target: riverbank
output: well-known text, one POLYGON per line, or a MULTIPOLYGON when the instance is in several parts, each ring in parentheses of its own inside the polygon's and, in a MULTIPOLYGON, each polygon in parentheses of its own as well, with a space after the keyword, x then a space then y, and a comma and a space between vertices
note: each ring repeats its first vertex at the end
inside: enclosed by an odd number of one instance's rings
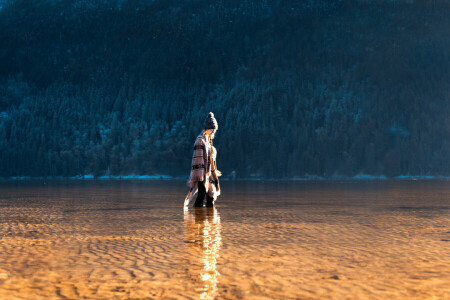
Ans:
MULTIPOLYGON (((328 180, 333 181, 340 180, 338 181, 357 180, 359 181, 376 180, 446 180, 450 179, 450 176, 432 175, 402 175, 393 177, 389 177, 382 175, 376 175, 360 174, 352 177, 337 175, 329 177, 325 177, 314 175, 299 176, 284 178, 270 178, 261 176, 245 177, 234 178, 232 177, 221 177, 220 180, 237 180, 260 181, 326 181, 328 180)), ((70 177, 58 176, 44 176, 40 177, 22 176, 0 177, 0 180, 187 180, 189 177, 179 177, 167 175, 136 175, 132 174, 128 175, 111 175, 95 176, 91 174, 79 175, 70 177)))

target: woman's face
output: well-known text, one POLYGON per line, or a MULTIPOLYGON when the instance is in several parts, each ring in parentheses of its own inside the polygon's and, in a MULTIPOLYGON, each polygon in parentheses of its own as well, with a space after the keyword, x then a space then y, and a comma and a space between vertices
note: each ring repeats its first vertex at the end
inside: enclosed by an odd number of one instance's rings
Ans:
POLYGON ((210 135, 213 140, 215 135, 216 130, 214 129, 209 129, 206 131, 208 135, 210 135))

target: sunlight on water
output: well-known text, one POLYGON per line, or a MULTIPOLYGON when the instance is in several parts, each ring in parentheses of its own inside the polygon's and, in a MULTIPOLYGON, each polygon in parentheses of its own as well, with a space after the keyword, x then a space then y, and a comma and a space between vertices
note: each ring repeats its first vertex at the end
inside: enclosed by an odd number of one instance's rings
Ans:
POLYGON ((201 291, 200 299, 213 299, 217 291, 218 278, 219 274, 217 267, 217 259, 219 256, 219 250, 221 246, 221 236, 220 217, 216 208, 192 208, 193 212, 191 214, 188 208, 184 208, 184 217, 186 228, 186 244, 193 257, 199 257, 202 261, 202 268, 199 282, 202 282, 202 287, 197 290, 201 291))
POLYGON ((448 181, 376 182, 224 182, 222 195, 214 208, 194 208, 183 203, 187 191, 183 182, 68 182, 0 183, 0 299, 286 299, 450 299, 450 187, 448 181))

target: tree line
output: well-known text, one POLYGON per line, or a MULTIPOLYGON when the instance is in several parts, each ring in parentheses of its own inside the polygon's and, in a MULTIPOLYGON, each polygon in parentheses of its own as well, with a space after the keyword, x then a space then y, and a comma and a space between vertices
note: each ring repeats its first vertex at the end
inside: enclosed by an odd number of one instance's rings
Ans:
POLYGON ((162 1, 124 0, 64 0, 42 1, 12 0, 3 2, 0 11, 0 176, 73 176, 81 174, 107 175, 148 174, 188 176, 194 140, 202 128, 209 111, 213 111, 220 125, 214 143, 218 151, 218 166, 226 176, 234 170, 238 177, 280 178, 315 175, 327 177, 366 174, 393 176, 402 175, 450 175, 450 56, 450 20, 447 16, 450 6, 449 1, 366 1, 336 0, 317 1, 167 0, 162 1))

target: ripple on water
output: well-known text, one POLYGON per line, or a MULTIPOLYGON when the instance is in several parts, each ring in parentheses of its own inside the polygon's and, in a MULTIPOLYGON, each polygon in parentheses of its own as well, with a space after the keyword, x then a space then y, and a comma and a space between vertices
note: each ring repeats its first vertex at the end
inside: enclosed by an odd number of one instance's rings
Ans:
POLYGON ((116 183, 120 186, 90 183, 85 186, 59 185, 43 189, 25 186, 0 190, 0 254, 0 298, 22 299, 32 295, 34 299, 62 298, 114 299, 185 298, 199 299, 226 298, 288 299, 357 298, 390 299, 449 297, 450 267, 448 263, 449 252, 449 205, 450 193, 448 185, 439 186, 436 199, 431 191, 436 190, 435 184, 429 189, 403 183, 359 186, 327 185, 291 185, 248 183, 246 187, 224 183, 224 193, 215 209, 182 209, 185 187, 174 183, 116 183), (179 205, 169 202, 180 198, 179 205))

